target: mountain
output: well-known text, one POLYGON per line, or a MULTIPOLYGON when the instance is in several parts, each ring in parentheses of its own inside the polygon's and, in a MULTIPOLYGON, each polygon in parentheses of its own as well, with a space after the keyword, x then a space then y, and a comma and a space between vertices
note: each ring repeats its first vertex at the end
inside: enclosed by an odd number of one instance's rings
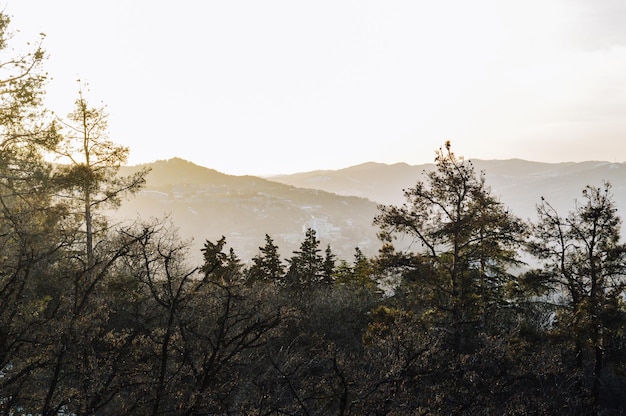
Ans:
MULTIPOLYGON (((201 261, 200 249, 206 239, 214 241, 225 235, 228 243, 244 261, 258 254, 266 233, 274 239, 283 258, 289 258, 300 245, 307 227, 315 228, 324 249, 328 243, 340 259, 351 260, 358 245, 368 257, 374 255, 380 246, 372 221, 377 212, 377 204, 402 204, 404 200, 402 189, 414 186, 434 164, 422 165, 367 163, 338 170, 328 170, 264 177, 229 175, 176 158, 144 165, 124 168, 120 174, 128 174, 145 166, 151 167, 145 188, 137 195, 124 202, 120 210, 114 213, 116 219, 141 218, 169 218, 183 239, 192 239, 191 254, 194 261, 201 261)), ((521 160, 472 160, 477 172, 484 171, 487 185, 513 213, 524 219, 536 219, 535 207, 542 196, 563 214, 571 210, 585 185, 601 186, 605 180, 611 182, 617 209, 626 213, 626 163, 592 162, 544 163, 521 160)))
MULTIPOLYGON (((534 162, 517 159, 503 160, 487 160, 473 159, 472 162, 477 172, 483 171, 488 186, 512 212, 524 219, 533 219, 537 216, 535 208, 542 196, 563 214, 572 209, 576 198, 580 198, 582 189, 587 185, 602 186, 604 181, 609 181, 613 187, 614 198, 618 209, 626 215, 626 163, 615 163, 592 161, 585 162, 549 163, 534 162)), ((267 177, 273 181, 302 188, 318 189, 342 195, 357 195, 384 204, 402 204, 404 200, 402 189, 414 186, 417 181, 424 178, 424 173, 433 169, 434 164, 412 165, 401 163, 388 165, 380 163, 366 163, 359 165, 334 171, 319 171, 267 177)))
POLYGON ((303 189, 253 176, 232 176, 176 158, 138 166, 124 167, 119 174, 126 175, 147 166, 151 168, 144 189, 124 202, 119 210, 113 213, 114 220, 133 219, 139 217, 144 219, 168 217, 183 239, 193 239, 191 246, 191 256, 194 261, 201 261, 200 250, 206 240, 214 241, 224 235, 229 246, 234 248, 237 255, 245 261, 259 253, 258 246, 263 246, 265 234, 269 234, 280 249, 283 258, 291 257, 293 251, 298 249, 307 227, 315 228, 324 250, 328 243, 339 258, 352 260, 356 245, 369 255, 373 255, 378 249, 378 242, 372 221, 377 211, 377 203, 360 197, 339 195, 316 189, 303 189))
POLYGON ((324 170, 284 175, 279 175, 268 177, 270 180, 302 188, 318 189, 342 195, 350 195, 363 197, 384 204, 396 204, 403 201, 402 196, 402 189, 413 186, 423 169, 434 169, 434 164, 414 166, 403 163, 389 165, 381 163, 370 162, 338 170, 324 170))
POLYGON ((542 196, 563 215, 574 208, 576 199, 582 199, 582 191, 586 185, 601 187, 606 180, 611 183, 614 200, 618 209, 622 214, 626 216, 626 163, 614 163, 599 161, 573 162, 551 164, 515 160, 494 161, 474 160, 476 168, 485 171, 487 184, 491 186, 493 193, 500 196, 502 201, 515 213, 523 218, 536 219, 536 206, 540 201, 542 196))

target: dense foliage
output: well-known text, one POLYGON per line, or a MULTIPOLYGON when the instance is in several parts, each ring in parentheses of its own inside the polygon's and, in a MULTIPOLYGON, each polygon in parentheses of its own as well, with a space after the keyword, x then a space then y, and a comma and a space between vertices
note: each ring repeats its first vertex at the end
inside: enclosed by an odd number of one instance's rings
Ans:
MULTIPOLYGON (((380 227, 381 248, 378 256, 369 259, 356 247, 353 260, 336 259, 329 245, 324 251, 314 229, 306 229, 300 248, 284 260, 269 234, 250 264, 243 264, 224 238, 204 243, 202 264, 189 264, 189 249, 165 220, 151 220, 110 227, 99 208, 141 188, 146 172, 122 179, 116 173, 129 151, 108 141, 104 111, 90 108, 81 92, 68 122, 51 119, 39 107, 45 79, 40 70, 43 52, 38 49, 7 61, 0 90, 0 414, 156 415, 169 414, 347 415, 558 414, 626 414, 626 318, 624 300, 626 246, 620 242, 620 220, 607 184, 585 187, 569 214, 558 213, 546 200, 538 201, 536 222, 528 224, 511 214, 485 185, 484 174, 475 172, 471 163, 453 154, 449 142, 436 153, 436 168, 406 191, 403 206, 381 206, 374 223, 380 227), (396 250, 395 239, 412 240, 411 250, 396 250), (48 153, 67 158, 63 166, 47 163, 48 153), (532 258, 536 267, 531 269, 520 259, 532 258)), ((0 18, 1 47, 6 48, 8 19, 0 18)))

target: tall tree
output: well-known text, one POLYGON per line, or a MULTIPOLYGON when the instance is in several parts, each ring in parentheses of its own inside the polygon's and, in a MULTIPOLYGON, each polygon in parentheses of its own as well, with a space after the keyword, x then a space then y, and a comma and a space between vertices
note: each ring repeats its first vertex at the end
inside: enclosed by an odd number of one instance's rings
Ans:
POLYGON ((584 395, 585 390, 590 392, 591 411, 597 412, 601 404, 600 398, 605 357, 605 352, 616 336, 616 329, 624 325, 623 295, 626 282, 626 245, 620 242, 620 231, 621 221, 614 203, 610 183, 605 183, 603 188, 588 186, 582 190, 583 201, 577 201, 573 210, 566 216, 561 216, 544 198, 537 208, 538 220, 534 227, 535 238, 531 246, 532 250, 543 263, 542 271, 533 274, 550 292, 552 297, 561 295, 561 300, 557 302, 558 319, 556 329, 566 332, 573 341, 576 372, 578 376, 578 395, 584 395), (620 316, 621 323, 616 325, 616 318, 620 316))
POLYGON ((425 174, 426 178, 414 187, 404 191, 406 203, 401 206, 380 206, 380 213, 373 221, 382 228, 380 235, 385 244, 382 252, 393 253, 393 239, 400 235, 412 237, 420 248, 417 253, 395 256, 394 265, 410 266, 423 292, 432 294, 424 306, 430 309, 429 316, 443 319, 439 324, 450 323, 454 349, 460 350, 465 342, 463 333, 480 323, 501 299, 501 293, 507 280, 511 278, 508 267, 518 264, 516 248, 521 240, 524 229, 522 222, 507 211, 501 202, 491 195, 483 174, 476 175, 472 164, 453 154, 449 140, 436 154, 436 169, 425 174))
POLYGON ((248 269, 246 273, 248 282, 263 281, 280 282, 284 276, 284 266, 282 263, 278 249, 273 240, 267 233, 265 236, 265 245, 259 248, 260 253, 252 258, 252 264, 248 269))
POLYGON ((385 387, 383 396, 396 398, 382 405, 379 412, 454 414, 477 414, 498 413, 495 409, 507 395, 508 381, 501 370, 506 367, 505 351, 511 338, 506 329, 512 327, 506 289, 513 278, 510 269, 519 264, 517 251, 524 239, 525 225, 507 211, 501 202, 491 195, 483 173, 476 174, 472 163, 452 153, 449 141, 436 152, 435 169, 424 173, 425 179, 403 192, 407 201, 401 206, 380 206, 380 213, 373 222, 379 226, 383 244, 376 265, 397 284, 391 297, 371 314, 372 322, 366 333, 371 359, 383 361, 382 372, 372 381, 377 389, 385 387), (395 240, 401 238, 409 247, 399 252, 394 246, 395 240))
POLYGON ((29 374, 46 365, 46 360, 40 356, 41 346, 49 342, 48 324, 51 318, 44 313, 51 298, 44 288, 59 262, 58 253, 65 243, 59 223, 64 213, 62 209, 51 202, 50 166, 43 158, 43 151, 56 143, 57 135, 42 105, 46 75, 43 71, 45 55, 42 45, 44 35, 33 45, 17 45, 11 31, 9 15, 0 11, 0 373, 0 413, 9 414, 20 405, 30 386, 28 382, 29 374))
POLYGON ((293 256, 288 260, 289 266, 286 277, 288 287, 295 288, 309 288, 320 280, 322 276, 324 260, 320 253, 320 242, 317 237, 315 229, 308 228, 305 233, 305 237, 300 246, 299 250, 293 252, 293 256))
POLYGON ((106 228, 106 222, 103 216, 95 217, 96 212, 106 207, 118 207, 124 194, 136 192, 143 186, 148 170, 141 170, 132 175, 122 177, 118 175, 119 169, 127 161, 128 148, 114 143, 108 137, 108 116, 104 107, 91 107, 84 94, 82 86, 75 102, 75 109, 67 116, 67 120, 59 120, 64 132, 62 140, 54 150, 61 164, 56 175, 59 185, 65 190, 64 197, 71 201, 79 201, 83 223, 85 228, 85 248, 88 264, 93 264, 94 236, 106 228))
POLYGON ((335 254, 332 251, 329 243, 326 248, 323 262, 322 267, 322 281, 328 284, 332 283, 334 278, 336 258, 335 254))

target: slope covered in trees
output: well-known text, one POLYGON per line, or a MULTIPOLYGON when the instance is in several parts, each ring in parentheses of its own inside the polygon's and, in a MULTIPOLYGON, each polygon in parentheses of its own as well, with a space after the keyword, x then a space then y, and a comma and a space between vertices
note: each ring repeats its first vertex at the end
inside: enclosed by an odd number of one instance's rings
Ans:
MULTIPOLYGON (((162 218, 141 218, 122 224, 109 221, 101 206, 142 189, 147 171, 117 173, 128 151, 106 139, 106 128, 91 136, 90 120, 105 120, 79 96, 75 135, 61 121, 50 118, 40 106, 44 76, 39 72, 43 53, 38 49, 9 61, 0 84, 0 414, 153 415, 259 414, 324 415, 431 415, 522 414, 623 415, 626 407, 624 276, 626 249, 620 238, 621 222, 609 183, 583 185, 566 212, 555 207, 548 198, 537 200, 536 219, 529 223, 518 218, 491 192, 484 174, 453 152, 449 142, 436 152, 435 166, 404 191, 404 203, 381 205, 371 219, 379 229, 379 252, 369 257, 355 246, 351 257, 337 257, 331 245, 322 243, 314 227, 300 230, 298 247, 283 255, 269 233, 247 266, 225 236, 205 238, 196 263, 193 250, 176 232, 176 225, 162 218), (534 256, 538 267, 522 273, 517 271, 522 256, 534 256), (70 157, 71 163, 54 166, 44 157, 52 153, 70 157), (68 141, 84 145, 69 153, 68 141)), ((5 30, 9 19, 2 18, 0 28, 5 30)), ((216 201, 228 194, 216 193, 216 201)))
POLYGON ((230 245, 234 245, 243 260, 248 261, 255 255, 266 234, 270 234, 277 244, 282 255, 287 255, 297 248, 305 228, 314 228, 324 244, 331 243, 336 253, 344 257, 351 257, 355 245, 359 245, 368 255, 375 255, 377 248, 376 230, 372 225, 372 219, 376 212, 376 203, 363 198, 338 195, 318 190, 299 188, 252 176, 236 176, 224 174, 177 158, 159 161, 143 166, 121 168, 122 175, 129 175, 143 168, 150 168, 143 191, 123 203, 120 209, 111 213, 112 217, 118 219, 142 217, 147 218, 168 215, 178 228, 182 238, 194 238, 194 246, 198 254, 204 238, 216 239, 225 234, 230 245))

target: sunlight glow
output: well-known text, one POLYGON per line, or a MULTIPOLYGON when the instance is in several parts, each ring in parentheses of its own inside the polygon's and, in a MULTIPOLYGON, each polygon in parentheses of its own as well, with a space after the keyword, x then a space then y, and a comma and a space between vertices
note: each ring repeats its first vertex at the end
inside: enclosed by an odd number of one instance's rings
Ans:
POLYGON ((618 17, 622 10, 617 3, 572 2, 560 0, 505 3, 492 0, 427 2, 327 1, 304 3, 286 1, 189 3, 149 2, 66 1, 65 9, 42 0, 25 0, 7 5, 22 33, 47 33, 45 45, 50 55, 47 68, 53 78, 48 87, 48 105, 64 116, 71 108, 77 76, 89 80, 96 101, 102 100, 109 107, 111 138, 130 147, 131 164, 179 156, 228 173, 272 173, 343 167, 367 161, 421 163, 431 161, 435 149, 448 138, 457 144, 457 151, 470 157, 489 158, 519 157, 545 161, 582 160, 593 154, 604 159, 626 154, 624 105, 626 74, 626 35, 618 17), (619 146, 612 151, 601 151, 601 144, 619 146), (557 151, 550 143, 569 143, 557 151), (588 149, 590 136, 599 149, 588 149))

